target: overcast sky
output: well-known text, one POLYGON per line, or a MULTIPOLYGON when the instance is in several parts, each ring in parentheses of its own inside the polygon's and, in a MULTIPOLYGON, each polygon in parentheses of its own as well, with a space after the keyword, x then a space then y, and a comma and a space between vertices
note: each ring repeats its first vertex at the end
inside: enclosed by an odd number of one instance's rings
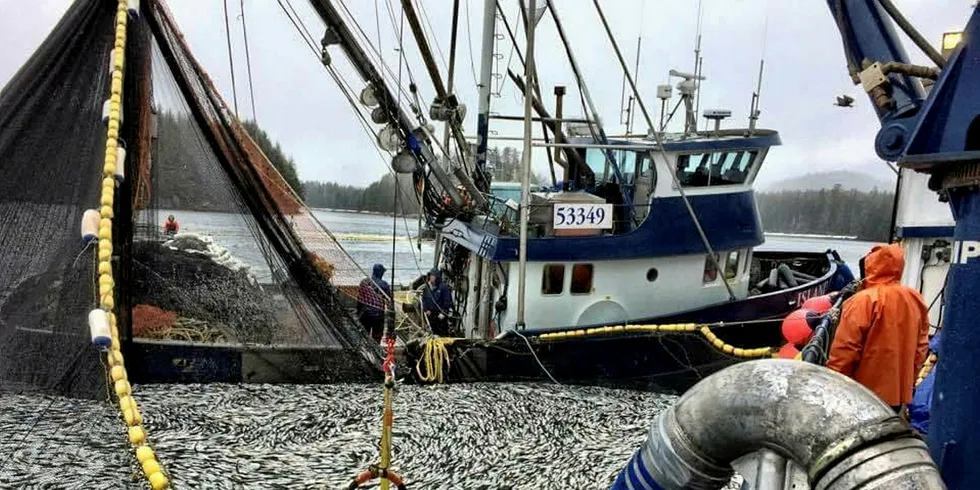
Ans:
MULTIPOLYGON (((868 101, 847 77, 840 38, 824 0, 704 0, 703 41, 704 73, 707 79, 702 88, 702 108, 729 108, 734 115, 725 126, 746 126, 751 93, 755 87, 760 56, 765 56, 760 126, 780 130, 784 145, 772 151, 759 179, 761 183, 816 171, 848 168, 887 176, 889 172, 874 155, 873 138, 879 126, 868 101), (834 97, 844 92, 856 98, 855 109, 833 107, 834 97)), ((296 160, 301 178, 366 185, 388 170, 371 137, 358 125, 349 104, 274 0, 244 0, 256 111, 253 116, 249 97, 239 0, 229 0, 238 104, 242 118, 254 117, 296 160)), ((647 107, 657 112, 656 85, 666 82, 669 68, 692 71, 698 2, 694 0, 602 0, 602 5, 628 60, 635 59, 637 37, 643 35, 638 83, 647 107)), ((623 132, 619 119, 622 73, 590 0, 558 0, 559 13, 608 134, 623 132)), ((5 84, 32 53, 67 8, 68 0, 0 0, 0 12, 13 13, 0 21, 0 85, 5 84)), ((195 54, 231 105, 233 97, 221 0, 170 0, 169 5, 195 54)), ((469 108, 466 134, 475 134, 482 0, 462 0, 455 81, 456 91, 469 108)), ((552 86, 567 85, 566 116, 582 114, 573 77, 551 19, 546 15, 537 29, 536 57, 547 106, 553 107, 552 86)), ((388 12, 389 4, 398 22, 402 14, 397 0, 345 0, 347 6, 393 70, 398 71, 398 33, 388 12)), ((938 45, 943 31, 962 28, 971 12, 969 0, 894 0, 925 37, 938 45)), ((429 33, 444 78, 449 53, 452 0, 417 0, 432 29, 429 33)), ((427 108, 434 94, 407 25, 404 33, 407 61, 427 108)), ((509 81, 492 101, 495 113, 522 115, 522 101, 509 81)), ((305 0, 290 0, 318 43, 324 27, 305 0)), ((499 42, 500 70, 504 72, 509 59, 511 68, 521 74, 521 65, 506 41, 499 42)), ((520 135, 520 124, 494 121, 491 126, 502 135, 520 135)), ((358 91, 364 85, 342 60, 335 65, 358 91)), ((500 0, 513 27, 517 20, 517 0, 500 0)), ((925 64, 927 59, 906 42, 913 61, 925 64)), ((545 159, 535 156, 536 172, 546 174, 545 159)), ((635 120, 637 130, 646 130, 641 117, 635 120)), ((502 145, 520 146, 520 142, 498 142, 502 145)), ((333 59, 343 58, 335 47, 333 59)))

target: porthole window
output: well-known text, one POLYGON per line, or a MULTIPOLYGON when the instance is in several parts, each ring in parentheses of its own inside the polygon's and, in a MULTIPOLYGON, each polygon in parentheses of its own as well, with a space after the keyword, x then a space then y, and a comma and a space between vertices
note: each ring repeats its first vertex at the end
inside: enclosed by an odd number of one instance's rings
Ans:
POLYGON ((718 277, 718 271, 715 265, 715 259, 720 263, 720 258, 717 253, 712 261, 712 255, 707 255, 705 260, 703 276, 703 284, 709 284, 715 281, 718 277))
POLYGON ((572 271, 572 276, 570 290, 570 294, 589 294, 592 292, 593 266, 592 264, 574 264, 572 271))
POLYGON ((646 276, 646 278, 649 282, 653 282, 657 280, 659 274, 657 269, 655 268, 651 268, 647 271, 646 276))
POLYGON ((562 264, 546 264, 543 269, 542 282, 542 295, 558 295, 563 292, 564 268, 566 267, 562 264))

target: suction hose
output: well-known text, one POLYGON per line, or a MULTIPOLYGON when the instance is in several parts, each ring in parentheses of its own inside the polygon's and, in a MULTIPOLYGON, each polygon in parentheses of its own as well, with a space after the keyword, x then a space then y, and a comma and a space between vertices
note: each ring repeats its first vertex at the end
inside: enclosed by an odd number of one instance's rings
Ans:
POLYGON ((733 474, 731 463, 742 456, 767 447, 807 469, 811 488, 815 490, 875 489, 902 490, 929 490, 945 488, 924 442, 913 434, 892 410, 869 391, 852 380, 825 368, 797 361, 769 359, 737 364, 704 379, 683 395, 675 405, 658 416, 651 428, 647 439, 615 481, 611 490, 716 490, 728 484, 733 474))

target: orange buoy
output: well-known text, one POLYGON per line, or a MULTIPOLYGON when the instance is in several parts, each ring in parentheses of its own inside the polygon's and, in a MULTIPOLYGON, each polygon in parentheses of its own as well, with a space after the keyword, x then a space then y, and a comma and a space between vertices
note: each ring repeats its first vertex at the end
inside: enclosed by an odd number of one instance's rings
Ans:
POLYGON ((833 305, 833 299, 832 295, 828 294, 826 295, 818 296, 807 299, 802 305, 803 309, 811 310, 817 313, 824 313, 830 309, 833 305))
POLYGON ((778 357, 782 359, 795 359, 801 352, 791 343, 787 343, 781 348, 778 353, 778 357))
POLYGON ((817 313, 811 310, 801 308, 789 314, 783 321, 781 329, 784 339, 788 342, 795 345, 804 345, 809 339, 813 330, 812 325, 818 317, 817 313))

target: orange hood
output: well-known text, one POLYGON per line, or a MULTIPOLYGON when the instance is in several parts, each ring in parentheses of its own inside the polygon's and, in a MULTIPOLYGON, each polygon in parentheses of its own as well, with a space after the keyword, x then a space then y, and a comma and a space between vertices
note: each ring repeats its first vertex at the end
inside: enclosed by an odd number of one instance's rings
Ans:
POLYGON ((889 283, 900 282, 904 267, 904 250, 900 245, 894 244, 888 245, 880 245, 873 247, 871 251, 865 258, 865 276, 864 280, 865 286, 869 287, 889 283))

